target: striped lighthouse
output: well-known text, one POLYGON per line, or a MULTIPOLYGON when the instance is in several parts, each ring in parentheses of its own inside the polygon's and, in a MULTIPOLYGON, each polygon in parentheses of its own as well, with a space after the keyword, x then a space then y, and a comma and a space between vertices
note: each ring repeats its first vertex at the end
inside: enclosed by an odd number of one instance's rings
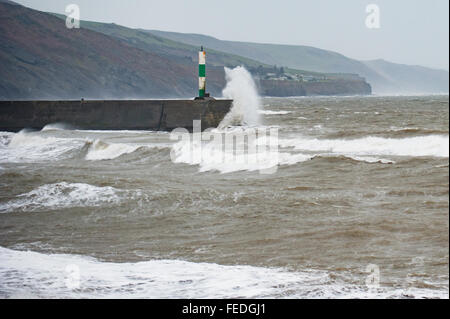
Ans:
POLYGON ((199 52, 199 98, 204 98, 206 93, 206 54, 202 46, 200 51, 199 52))

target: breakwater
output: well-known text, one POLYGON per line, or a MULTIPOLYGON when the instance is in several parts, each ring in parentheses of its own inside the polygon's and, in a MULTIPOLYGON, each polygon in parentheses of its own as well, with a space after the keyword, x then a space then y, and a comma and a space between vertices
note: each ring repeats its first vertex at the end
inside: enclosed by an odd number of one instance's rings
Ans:
POLYGON ((225 100, 205 99, 203 100, 82 100, 48 101, 0 101, 0 130, 17 132, 24 128, 41 129, 46 125, 53 123, 64 123, 80 129, 113 130, 171 130, 178 127, 183 127, 192 131, 193 120, 202 120, 202 130, 217 126, 231 108, 232 100, 225 100))

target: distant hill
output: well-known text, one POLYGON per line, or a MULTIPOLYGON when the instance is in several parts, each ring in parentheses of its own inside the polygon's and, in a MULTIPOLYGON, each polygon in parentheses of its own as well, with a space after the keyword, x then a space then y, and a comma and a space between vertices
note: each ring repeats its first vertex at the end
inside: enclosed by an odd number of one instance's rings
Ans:
POLYGON ((449 93, 449 71, 432 69, 420 66, 406 65, 393 63, 383 60, 363 61, 363 63, 386 79, 386 83, 389 83, 383 89, 384 92, 389 93, 449 93))
MULTIPOLYGON (((191 45, 164 38, 145 31, 127 28, 120 25, 81 21, 81 29, 67 29, 65 25, 65 16, 33 10, 6 0, 0 0, 0 99, 72 99, 89 98, 93 99, 194 97, 197 93, 198 83, 198 55, 199 45, 191 45)), ((289 69, 276 68, 253 59, 215 50, 207 47, 208 56, 207 79, 207 90, 214 96, 220 96, 225 85, 224 66, 233 67, 242 64, 262 79, 258 83, 261 94, 281 96, 300 95, 370 94, 371 88, 363 79, 354 75, 326 75, 314 72, 289 69)))
POLYGON ((38 99, 67 98, 71 99, 88 98, 129 98, 194 96, 197 83, 195 67, 173 61, 159 55, 128 45, 122 41, 85 28, 77 29, 67 29, 64 22, 52 15, 2 1, 0 7, 0 99, 30 98, 38 99))
POLYGON ((338 53, 307 46, 265 44, 219 40, 213 37, 199 34, 190 34, 152 30, 147 30, 152 34, 179 42, 197 46, 202 44, 213 49, 242 56, 268 64, 318 72, 331 73, 354 73, 366 78, 373 88, 374 93, 437 93, 448 92, 448 82, 449 72, 416 66, 402 65, 380 60, 364 62, 348 58, 338 53))

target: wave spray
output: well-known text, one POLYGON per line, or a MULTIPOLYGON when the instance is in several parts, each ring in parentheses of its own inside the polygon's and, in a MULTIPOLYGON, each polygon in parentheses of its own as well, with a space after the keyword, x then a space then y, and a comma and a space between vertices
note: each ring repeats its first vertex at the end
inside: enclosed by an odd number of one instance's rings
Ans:
POLYGON ((244 125, 254 126, 259 124, 259 111, 261 103, 256 85, 250 73, 243 66, 239 66, 231 70, 225 66, 225 75, 227 83, 222 93, 224 98, 233 99, 233 105, 230 111, 220 123, 219 128, 223 128, 227 126, 244 125))

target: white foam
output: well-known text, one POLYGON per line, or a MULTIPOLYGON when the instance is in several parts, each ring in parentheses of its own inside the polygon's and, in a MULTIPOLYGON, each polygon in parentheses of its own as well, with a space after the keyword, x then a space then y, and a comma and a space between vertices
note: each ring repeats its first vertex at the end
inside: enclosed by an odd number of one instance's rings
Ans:
MULTIPOLYGON (((249 152, 248 143, 232 141, 221 138, 222 143, 216 143, 212 141, 179 141, 173 145, 171 155, 174 163, 183 163, 191 165, 199 165, 199 172, 218 171, 222 173, 229 173, 239 171, 249 171, 264 170, 283 165, 292 165, 310 160, 319 157, 345 157, 361 162, 387 164, 396 164, 394 160, 379 155, 402 156, 400 155, 419 156, 448 156, 448 146, 444 145, 446 138, 434 142, 418 140, 375 138, 370 137, 356 140, 325 140, 302 138, 282 139, 278 140, 270 136, 258 137, 254 142, 259 148, 251 147, 256 153, 249 152), (408 145, 414 145, 421 142, 427 142, 426 146, 417 145, 413 151, 408 152, 408 145), (277 145, 281 148, 269 148, 268 145, 277 145), (294 152, 285 149, 289 147, 294 147, 294 152)), ((235 136, 240 134, 244 136, 249 129, 245 127, 235 127, 226 131, 214 130, 215 134, 231 134, 235 136)))
POLYGON ((429 135, 404 138, 398 138, 368 137, 356 139, 313 139, 301 137, 280 140, 280 147, 293 147, 298 150, 302 151, 325 152, 340 154, 344 155, 361 156, 386 155, 399 156, 410 156, 417 157, 424 156, 445 157, 449 157, 449 137, 444 135, 429 135))
POLYGON ((249 141, 248 138, 250 128, 241 127, 238 129, 231 129, 223 133, 219 131, 215 131, 215 138, 209 141, 192 140, 192 133, 189 140, 182 140, 174 144, 171 151, 171 157, 174 163, 183 163, 191 165, 199 165, 199 172, 214 171, 218 171, 222 173, 229 173, 239 171, 246 171, 267 170, 282 165, 291 165, 300 162, 306 161, 311 159, 312 155, 297 154, 293 154, 286 152, 279 152, 278 147, 272 148, 270 143, 271 138, 259 137, 249 141))
MULTIPOLYGON (((269 137, 259 138, 254 142, 258 145, 269 145, 278 143, 280 149, 268 149, 267 147, 257 148, 256 161, 246 152, 248 148, 247 144, 225 146, 221 144, 217 145, 213 142, 194 143, 183 141, 174 144, 172 148, 172 154, 175 163, 184 163, 192 165, 199 165, 199 172, 212 171, 218 171, 222 173, 229 173, 237 171, 251 171, 262 170, 282 165, 292 165, 310 160, 317 157, 345 157, 361 162, 387 164, 396 164, 395 160, 384 157, 387 156, 408 156, 419 157, 423 156, 448 157, 449 150, 448 141, 448 136, 438 135, 430 135, 397 139, 392 138, 370 137, 349 140, 341 139, 314 139, 302 137, 276 140, 269 137), (293 147, 295 151, 287 151, 288 147, 293 147)), ((225 134, 233 134, 240 133, 245 135, 248 128, 240 127, 221 133, 225 134)))
POLYGON ((136 151, 141 148, 154 149, 160 149, 171 148, 173 144, 165 143, 145 143, 135 144, 113 143, 105 142, 101 140, 97 140, 91 144, 85 159, 90 161, 103 160, 109 160, 117 158, 123 155, 132 153, 136 151))
POLYGON ((65 154, 73 150, 80 149, 88 142, 82 139, 47 137, 39 136, 33 133, 20 132, 12 135, 7 146, 8 147, 2 147, 2 151, 0 154, 0 162, 10 162, 14 163, 21 162, 33 162, 54 161, 63 158, 65 154))
POLYGON ((233 99, 233 104, 231 109, 219 125, 219 127, 225 127, 231 125, 259 125, 259 111, 261 103, 256 85, 250 73, 243 67, 240 66, 233 69, 225 68, 225 74, 227 83, 222 93, 224 98, 233 99))
POLYGON ((264 110, 260 110, 259 112, 260 114, 269 115, 284 115, 292 113, 293 112, 287 111, 280 111, 264 110))
POLYGON ((440 289, 422 289, 416 288, 406 289, 379 288, 375 290, 352 284, 347 284, 331 278, 328 272, 311 270, 293 272, 282 268, 272 268, 248 266, 227 266, 209 263, 198 263, 179 260, 154 260, 132 263, 122 263, 102 262, 90 257, 63 254, 49 255, 28 251, 18 251, 0 247, 0 297, 13 298, 29 297, 34 298, 179 298, 187 299, 202 298, 379 298, 427 297, 448 298, 448 286, 440 289))
POLYGON ((347 156, 350 158, 356 161, 360 161, 369 163, 373 163, 390 164, 395 164, 395 161, 389 159, 373 157, 363 156, 365 157, 357 156, 347 156))
POLYGON ((117 135, 126 134, 131 134, 135 135, 142 134, 150 134, 148 133, 155 134, 168 134, 168 132, 162 131, 141 130, 85 130, 77 129, 76 132, 89 133, 108 134, 113 134, 117 135))
POLYGON ((99 187, 82 183, 73 183, 62 182, 53 184, 45 184, 27 193, 21 194, 11 201, 4 203, 0 203, 0 213, 23 212, 31 212, 43 209, 57 209, 73 207, 91 207, 117 204, 121 201, 119 194, 123 191, 110 187, 99 187))

